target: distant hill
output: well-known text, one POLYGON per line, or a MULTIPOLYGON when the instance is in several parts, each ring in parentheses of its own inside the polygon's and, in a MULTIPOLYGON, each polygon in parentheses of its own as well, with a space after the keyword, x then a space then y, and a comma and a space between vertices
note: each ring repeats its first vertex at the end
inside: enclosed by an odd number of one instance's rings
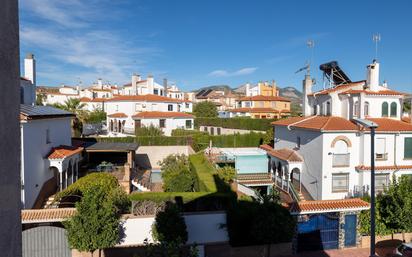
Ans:
POLYGON ((279 88, 279 92, 280 96, 290 99, 292 102, 293 103, 301 104, 302 102, 303 93, 293 87, 286 87, 284 88, 279 88))
POLYGON ((226 92, 231 91, 233 92, 232 88, 231 88, 227 85, 210 85, 212 86, 207 86, 191 91, 196 93, 202 90, 212 89, 213 90, 221 90, 226 92))

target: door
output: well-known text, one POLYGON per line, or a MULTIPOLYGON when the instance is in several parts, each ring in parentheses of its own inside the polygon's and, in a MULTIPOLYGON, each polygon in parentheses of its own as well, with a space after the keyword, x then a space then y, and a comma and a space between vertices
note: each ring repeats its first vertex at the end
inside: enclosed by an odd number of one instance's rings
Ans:
POLYGON ((25 230, 22 233, 22 257, 72 257, 71 251, 69 247, 65 229, 64 228, 49 226, 39 226, 41 227, 36 227, 25 230))
POLYGON ((357 246, 356 245, 356 232, 357 216, 353 214, 354 215, 345 215, 345 223, 344 227, 345 233, 345 238, 344 243, 345 247, 357 246))
POLYGON ((338 249, 339 229, 339 217, 337 213, 325 213, 323 214, 318 214, 310 215, 307 220, 298 222, 298 237, 297 250, 300 251, 323 250, 326 249, 338 249))

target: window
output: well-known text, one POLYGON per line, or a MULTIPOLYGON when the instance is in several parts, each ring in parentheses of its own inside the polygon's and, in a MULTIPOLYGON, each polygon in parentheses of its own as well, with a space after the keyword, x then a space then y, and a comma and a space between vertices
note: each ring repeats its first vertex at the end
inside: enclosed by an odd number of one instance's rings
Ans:
POLYGON ((350 154, 348 150, 348 143, 343 140, 337 140, 334 146, 334 150, 332 162, 332 166, 335 167, 346 167, 350 166, 350 154))
POLYGON ((154 94, 156 95, 160 94, 159 93, 158 89, 154 89, 154 94))
POLYGON ((46 129, 46 144, 47 144, 51 143, 50 134, 50 130, 48 129, 46 129))
POLYGON ((189 103, 185 103, 185 108, 189 108, 190 104, 189 106, 189 103))
POLYGON ((365 102, 364 105, 364 116, 369 116, 369 102, 365 102))
POLYGON ((221 128, 219 127, 217 127, 217 135, 221 135, 221 128))
POLYGON ((247 101, 248 102, 243 102, 245 103, 245 107, 251 107, 251 102, 247 101))
POLYGON ((168 111, 173 111, 173 105, 169 104, 168 107, 168 111))
POLYGON ((187 129, 191 129, 192 127, 192 120, 186 120, 185 124, 187 129))
POLYGON ((117 110, 118 112, 119 107, 117 104, 115 107, 116 112, 117 110))
POLYGON ((376 156, 376 160, 387 160, 386 145, 386 138, 376 138, 376 148, 375 152, 376 156))
POLYGON ((389 185, 389 175, 387 174, 375 174, 375 185, 376 191, 381 192, 385 190, 389 185))
POLYGON ((404 139, 404 159, 412 159, 412 137, 409 137, 404 139))
POLYGON ((324 106, 325 105, 321 104, 320 105, 319 115, 324 115, 324 106))
POLYGON ((257 102, 259 103, 259 107, 263 108, 264 106, 264 102, 262 101, 257 102))
POLYGON ((397 104, 394 102, 392 102, 390 106, 390 116, 392 117, 396 117, 397 115, 397 104))
POLYGON ((341 174, 332 174, 332 192, 348 192, 349 188, 349 174, 347 173, 343 173, 341 174))
POLYGON ((382 117, 388 117, 388 104, 387 102, 383 102, 382 105, 382 117))
POLYGON ((165 128, 165 126, 166 120, 164 119, 160 119, 159 122, 159 127, 161 128, 165 128))
POLYGON ((360 112, 359 111, 359 103, 357 100, 354 104, 353 112, 353 116, 356 117, 358 117, 360 112))

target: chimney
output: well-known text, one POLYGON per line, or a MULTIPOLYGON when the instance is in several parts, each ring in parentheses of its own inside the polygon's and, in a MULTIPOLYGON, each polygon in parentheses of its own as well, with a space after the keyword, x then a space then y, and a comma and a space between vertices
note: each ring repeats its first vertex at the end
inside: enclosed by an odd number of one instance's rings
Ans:
POLYGON ((168 86, 168 82, 167 78, 164 78, 163 81, 164 92, 164 96, 166 96, 167 98, 168 86))
POLYGON ((154 79, 153 74, 152 76, 151 74, 147 76, 147 86, 149 93, 150 94, 154 94, 154 79))
POLYGON ((278 96, 277 87, 275 80, 272 80, 272 96, 278 96))
POLYGON ((98 88, 101 89, 103 89, 103 85, 102 80, 101 78, 98 78, 97 85, 98 83, 98 88))
POLYGON ((133 73, 132 76, 132 83, 131 81, 132 89, 132 95, 138 95, 137 88, 137 82, 139 81, 139 77, 141 77, 135 73, 133 73))
POLYGON ((251 96, 250 91, 250 84, 248 81, 246 84, 246 96, 251 96))
POLYGON ((373 60, 373 63, 368 65, 367 68, 367 87, 372 91, 379 91, 379 63, 375 60, 373 60))
POLYGON ((35 61, 34 56, 32 53, 28 53, 26 56, 26 58, 24 60, 24 76, 31 81, 33 85, 36 85, 36 65, 35 61))
POLYGON ((312 83, 313 83, 311 78, 309 74, 305 75, 305 79, 303 81, 303 91, 302 89, 303 95, 303 100, 302 104, 303 110, 303 114, 305 117, 313 115, 312 114, 311 107, 309 101, 309 94, 313 93, 312 92, 312 83))

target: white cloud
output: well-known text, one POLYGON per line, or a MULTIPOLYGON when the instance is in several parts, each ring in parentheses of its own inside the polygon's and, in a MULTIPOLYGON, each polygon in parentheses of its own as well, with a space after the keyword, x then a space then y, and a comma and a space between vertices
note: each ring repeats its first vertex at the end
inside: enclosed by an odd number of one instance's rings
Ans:
POLYGON ((208 75, 214 77, 230 77, 237 76, 248 75, 253 73, 259 68, 255 67, 247 67, 231 72, 230 72, 226 70, 216 70, 209 73, 208 75))

